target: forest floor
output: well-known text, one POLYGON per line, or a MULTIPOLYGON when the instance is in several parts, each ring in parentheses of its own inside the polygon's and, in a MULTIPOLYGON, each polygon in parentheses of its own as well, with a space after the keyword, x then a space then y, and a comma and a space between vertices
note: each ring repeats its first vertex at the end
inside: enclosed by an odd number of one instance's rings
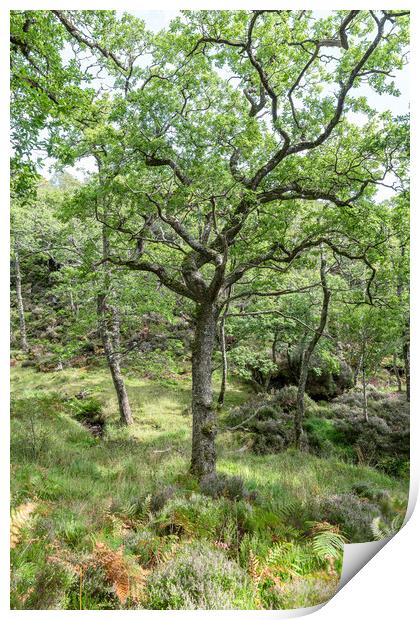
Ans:
MULTIPOLYGON (((11 473, 12 526, 12 608, 118 609, 195 607, 185 583, 174 583, 185 578, 189 585, 194 576, 182 577, 183 548, 199 540, 201 549, 189 553, 206 554, 214 560, 214 572, 206 578, 216 590, 202 592, 203 604, 217 608, 283 608, 313 605, 330 597, 339 577, 340 561, 333 553, 313 553, 311 534, 303 524, 308 508, 322 497, 350 497, 354 486, 362 482, 390 496, 395 505, 405 505, 408 481, 392 477, 372 468, 290 450, 268 455, 252 454, 243 438, 224 430, 218 437, 218 471, 229 476, 240 476, 249 495, 235 502, 224 497, 209 499, 188 472, 191 432, 190 379, 161 381, 127 377, 127 388, 136 422, 128 429, 118 423, 117 405, 109 375, 105 370, 71 369, 47 374, 17 367, 11 369, 12 387, 11 473), (84 402, 74 397, 82 391, 89 402, 99 400, 106 423, 103 438, 96 437, 77 419, 84 402), (232 583, 221 582, 217 570, 231 574, 232 583), (172 563, 177 577, 170 576, 172 563)), ((250 394, 243 386, 233 383, 228 386, 225 410, 246 400, 250 394)), ((197 560, 197 572, 202 571, 200 556, 197 560)))

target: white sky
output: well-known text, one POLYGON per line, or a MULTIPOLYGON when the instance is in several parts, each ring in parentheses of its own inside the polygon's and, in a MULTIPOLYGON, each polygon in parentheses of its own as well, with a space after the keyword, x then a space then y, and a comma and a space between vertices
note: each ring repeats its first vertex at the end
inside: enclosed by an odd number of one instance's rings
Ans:
MULTIPOLYGON (((406 114, 409 110, 409 67, 407 64, 402 71, 394 71, 394 80, 401 93, 400 97, 396 97, 386 94, 381 95, 372 91, 369 87, 363 86, 352 90, 350 94, 357 95, 365 95, 370 105, 380 112, 389 110, 395 115, 401 115, 406 114)), ((144 20, 149 29, 156 32, 168 27, 170 21, 181 11, 169 10, 149 10, 145 11, 126 11, 137 17, 144 20)), ((86 174, 95 170, 96 166, 93 158, 87 158, 74 167, 67 167, 66 170, 82 181, 86 174)), ((54 160, 47 158, 45 160, 45 166, 42 173, 45 177, 50 178, 53 173, 54 160)), ((347 116, 351 121, 357 124, 363 125, 365 121, 364 114, 350 112, 347 116)), ((383 200, 389 197, 394 193, 386 188, 380 187, 377 193, 377 200, 383 200)), ((117 11, 117 15, 121 15, 124 11, 117 11)))

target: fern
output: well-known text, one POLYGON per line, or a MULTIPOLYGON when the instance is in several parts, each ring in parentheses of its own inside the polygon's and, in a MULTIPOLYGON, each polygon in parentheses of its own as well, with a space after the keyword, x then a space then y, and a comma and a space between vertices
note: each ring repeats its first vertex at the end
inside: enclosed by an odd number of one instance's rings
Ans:
POLYGON ((292 500, 280 507, 278 511, 283 520, 290 526, 294 528, 298 527, 304 522, 306 514, 305 508, 302 504, 295 500, 292 500))
POLYGON ((344 545, 347 542, 345 537, 340 532, 338 527, 332 525, 327 522, 310 522, 311 529, 309 533, 309 537, 311 540, 313 551, 318 558, 322 560, 326 560, 330 559, 337 560, 342 556, 344 545))
POLYGON ((404 515, 397 515, 392 521, 390 525, 388 525, 382 521, 380 517, 377 517, 373 519, 371 526, 372 533, 375 540, 380 540, 387 537, 394 536, 401 528, 403 524, 404 520, 404 515))
POLYGON ((152 504, 152 496, 153 495, 149 494, 145 497, 143 504, 141 512, 141 514, 138 519, 141 525, 145 526, 146 525, 153 519, 153 516, 151 508, 152 504))
POLYGON ((114 587, 115 593, 121 604, 125 604, 129 596, 138 603, 143 598, 146 584, 146 577, 148 572, 139 565, 132 562, 127 558, 123 556, 123 549, 121 548, 115 551, 106 546, 104 543, 96 542, 95 549, 95 555, 98 562, 104 569, 108 580, 114 587))
POLYGON ((160 529, 165 529, 169 528, 173 532, 177 533, 178 535, 185 534, 189 537, 193 537, 196 532, 196 528, 194 523, 190 517, 181 510, 174 510, 168 517, 164 518, 160 524, 160 529))
POLYGON ((21 537, 21 531, 28 523, 37 505, 32 502, 28 502, 21 505, 15 509, 12 513, 10 521, 10 547, 15 548, 20 541, 21 537))
POLYGON ((255 584, 258 585, 260 578, 260 562, 257 556, 256 556, 251 549, 249 553, 248 568, 248 573, 255 584))

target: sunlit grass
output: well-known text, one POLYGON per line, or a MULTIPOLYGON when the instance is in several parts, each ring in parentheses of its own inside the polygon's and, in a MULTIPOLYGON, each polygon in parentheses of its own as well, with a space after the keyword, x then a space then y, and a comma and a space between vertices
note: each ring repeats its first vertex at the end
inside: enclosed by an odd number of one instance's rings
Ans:
MULTIPOLYGON (((13 507, 32 501, 37 503, 38 533, 35 546, 15 552, 13 563, 20 580, 17 592, 22 591, 35 577, 37 566, 49 566, 45 548, 56 541, 76 554, 87 554, 92 548, 92 539, 102 539, 115 548, 125 544, 123 534, 113 531, 107 516, 111 505, 127 506, 144 502, 148 494, 154 494, 169 485, 175 485, 183 494, 198 490, 197 482, 188 474, 191 442, 190 383, 188 377, 175 384, 131 377, 126 381, 135 421, 130 428, 121 426, 111 380, 105 369, 88 371, 73 369, 43 375, 31 369, 12 368, 11 498, 13 507), (74 419, 71 403, 74 396, 85 389, 102 403, 106 419, 106 430, 103 439, 94 438, 84 426, 74 419)), ((294 501, 306 504, 321 496, 348 492, 356 482, 364 481, 389 492, 403 503, 407 494, 407 483, 367 467, 356 466, 333 458, 326 459, 293 450, 262 456, 254 454, 247 447, 248 438, 224 431, 218 437, 218 470, 223 473, 240 476, 249 490, 257 492, 259 498, 254 517, 264 530, 269 521, 281 527, 280 508, 294 501)), ((249 394, 238 385, 231 385, 228 390, 225 409, 248 398, 249 394)), ((267 532, 261 541, 262 546, 271 543, 267 532)))

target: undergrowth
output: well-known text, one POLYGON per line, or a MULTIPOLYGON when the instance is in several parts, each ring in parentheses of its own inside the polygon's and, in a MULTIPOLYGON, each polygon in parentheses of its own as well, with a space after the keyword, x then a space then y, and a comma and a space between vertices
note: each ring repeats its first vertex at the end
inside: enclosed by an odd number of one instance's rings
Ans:
MULTIPOLYGON (((136 423, 129 429, 120 427, 110 379, 102 370, 69 370, 41 375, 30 369, 13 368, 12 408, 11 539, 11 608, 17 609, 282 609, 319 604, 332 596, 339 580, 344 542, 378 538, 396 530, 403 519, 407 493, 407 482, 369 467, 346 462, 336 456, 325 458, 288 449, 276 454, 255 454, 239 434, 220 433, 218 445, 219 476, 198 484, 188 473, 191 416, 184 414, 188 405, 190 384, 187 379, 172 386, 133 378, 126 380, 136 423), (87 416, 102 420, 104 432, 97 437, 84 422, 87 416), (83 399, 74 398, 83 391, 83 399)), ((236 386, 229 386, 226 411, 248 397, 236 386)))

